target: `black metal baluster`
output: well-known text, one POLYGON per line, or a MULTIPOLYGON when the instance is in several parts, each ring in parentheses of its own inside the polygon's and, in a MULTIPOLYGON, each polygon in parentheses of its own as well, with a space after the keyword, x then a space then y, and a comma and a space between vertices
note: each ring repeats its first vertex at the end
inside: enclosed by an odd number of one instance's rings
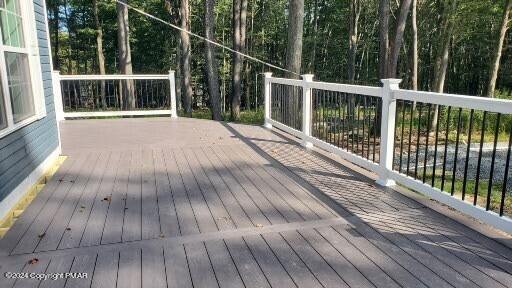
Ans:
POLYGON ((287 101, 286 86, 284 85, 280 85, 281 93, 282 101, 281 99, 282 105, 282 110, 281 114, 282 120, 281 122, 285 125, 288 126, 287 119, 287 101))
POLYGON ((327 120, 328 122, 327 115, 328 111, 327 110, 328 102, 328 98, 327 91, 324 90, 323 93, 323 116, 322 114, 323 120, 323 141, 328 142, 328 137, 327 120))
POLYGON ((473 126, 474 111, 473 108, 470 112, 469 126, 468 137, 466 152, 466 156, 464 170, 463 184, 462 191, 462 200, 465 200, 466 189, 467 185, 467 179, 469 163, 471 143, 471 139, 473 126))
POLYGON ((329 129, 328 130, 329 134, 328 139, 328 143, 332 144, 333 142, 333 135, 332 131, 333 127, 332 105, 332 97, 333 99, 332 91, 328 91, 328 101, 329 105, 328 116, 329 129))
POLYGON ((274 87, 276 101, 275 102, 275 119, 277 122, 281 122, 280 119, 281 103, 280 91, 280 87, 278 84, 274 84, 275 88, 274 87))
POLYGON ((509 137, 508 150, 505 164, 504 177, 503 183, 502 186, 502 191, 500 203, 500 210, 499 212, 500 216, 503 216, 504 212, 505 196, 506 198, 509 170, 510 166, 509 168, 511 158, 512 140, 512 126, 511 129, 509 137))
MULTIPOLYGON (((345 129, 347 126, 346 124, 347 122, 345 118, 346 114, 345 113, 345 106, 347 102, 347 94, 343 93, 343 100, 340 106, 341 112, 342 113, 341 120, 341 147, 342 149, 345 143, 345 129)), ((348 149, 348 145, 343 149, 348 149)), ((341 94, 340 96, 340 102, 341 100, 341 94)))
POLYGON ((361 157, 364 157, 364 153, 365 137, 365 131, 366 113, 366 96, 362 96, 363 98, 363 119, 362 136, 362 142, 361 157))
POLYGON ((351 145, 352 153, 356 154, 355 149, 354 151, 355 138, 355 134, 356 126, 355 128, 356 123, 355 116, 356 118, 356 113, 355 109, 356 105, 355 103, 356 99, 354 99, 354 94, 351 94, 351 100, 349 105, 349 109, 352 111, 351 116, 352 120, 351 121, 351 129, 352 127, 351 136, 351 145))
POLYGON ((398 172, 401 173, 402 171, 403 157, 403 153, 404 133, 405 121, 406 101, 404 100, 402 100, 402 116, 401 127, 400 146, 400 154, 398 172))
POLYGON ((407 162, 406 175, 408 175, 409 177, 410 172, 410 168, 411 152, 412 136, 413 130, 412 132, 413 125, 413 121, 415 109, 414 108, 415 105, 411 105, 410 112, 409 130, 408 145, 408 151, 407 162))
POLYGON ((460 136, 460 130, 461 122, 462 108, 459 108, 458 121, 456 135, 455 151, 453 168, 452 177, 451 189, 450 193, 453 197, 455 190, 455 182, 457 165, 458 155, 459 144, 460 136))
POLYGON ((336 144, 336 96, 336 92, 332 91, 331 90, 330 113, 330 120, 331 126, 329 131, 330 131, 331 134, 330 141, 331 139, 330 143, 335 146, 336 144))
POLYGON ((285 123, 286 121, 285 115, 286 117, 285 110, 286 112, 285 108, 286 102, 285 104, 286 99, 284 98, 286 98, 284 94, 284 87, 283 85, 279 85, 281 94, 280 97, 281 97, 280 101, 281 105, 280 108, 281 109, 280 114, 280 122, 286 125, 285 123))
POLYGON ((446 127, 445 142, 443 160, 442 178, 441 181, 441 190, 444 191, 445 178, 447 157, 447 153, 449 137, 450 118, 451 116, 451 106, 449 106, 447 112, 447 122, 446 127))
POLYGON ((431 186, 434 187, 435 187, 436 170, 437 160, 438 147, 439 129, 440 125, 441 107, 439 106, 435 106, 434 109, 435 112, 437 109, 436 131, 435 134, 435 142, 434 153, 433 166, 432 179, 431 186))
POLYGON ((418 103, 419 107, 418 123, 418 127, 416 145, 416 149, 415 164, 414 179, 417 179, 418 174, 419 154, 420 148, 421 128, 421 122, 423 106, 423 103, 418 103))
POLYGON ((378 119, 379 115, 378 111, 380 108, 381 99, 380 98, 376 98, 375 108, 374 113, 374 120, 373 139, 373 157, 372 155, 373 162, 376 162, 376 158, 377 144, 376 140, 377 138, 378 129, 380 129, 380 127, 378 127, 378 119))
POLYGON ((337 110, 337 118, 338 128, 337 133, 338 137, 337 142, 337 147, 341 148, 341 146, 342 128, 343 123, 341 117, 341 94, 338 92, 336 92, 337 110))
POLYGON ((426 181, 426 175, 428 160, 429 137, 431 126, 431 112, 432 104, 428 104, 428 109, 427 124, 427 128, 426 141, 424 155, 424 160, 423 175, 422 182, 425 183, 426 181))
POLYGON ((393 128, 395 137, 394 137, 393 141, 393 145, 392 162, 392 170, 394 170, 396 157, 396 149, 398 145, 396 137, 397 124, 399 119, 399 114, 398 110, 397 110, 399 106, 398 103, 396 103, 395 108, 395 124, 393 128))
POLYGON ((486 123, 487 111, 484 111, 482 122, 481 137, 480 141, 479 154, 477 165, 476 177, 475 182, 475 189, 474 194, 473 205, 476 205, 478 196, 479 189, 480 175, 480 169, 482 158, 482 153, 484 141, 486 123))
POLYGON ((356 101, 357 101, 355 106, 354 109, 355 112, 355 107, 357 107, 357 113, 356 117, 357 117, 356 121, 354 122, 356 126, 356 136, 357 134, 356 143, 356 149, 355 154, 359 155, 359 150, 360 152, 359 145, 359 135, 361 123, 360 121, 361 117, 361 99, 359 95, 357 95, 356 101))
POLYGON ((493 185, 494 168, 495 164, 496 153, 499 134, 499 130, 501 115, 501 113, 498 113, 497 116, 495 132, 494 137, 494 142, 492 155, 490 173, 488 187, 487 196, 486 211, 490 210, 491 199, 491 195, 493 190, 492 184, 493 185))
POLYGON ((312 133, 314 137, 318 137, 317 132, 317 121, 318 103, 317 90, 312 90, 312 101, 314 104, 312 113, 313 117, 312 125, 313 125, 312 129, 312 133))
MULTIPOLYGON (((368 123, 367 132, 368 136, 367 141, 367 148, 368 146, 366 158, 368 161, 370 157, 370 147, 371 129, 371 115, 370 111, 369 111, 367 111, 368 115, 368 123)), ((369 107, 370 107, 373 100, 373 97, 369 97, 369 102, 367 108, 369 110, 369 107)))

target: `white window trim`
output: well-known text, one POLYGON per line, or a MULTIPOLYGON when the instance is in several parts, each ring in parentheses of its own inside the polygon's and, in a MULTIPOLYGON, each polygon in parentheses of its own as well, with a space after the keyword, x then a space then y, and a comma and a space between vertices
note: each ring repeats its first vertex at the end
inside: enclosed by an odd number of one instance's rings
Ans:
POLYGON ((46 105, 40 58, 40 54, 34 6, 33 1, 20 0, 19 2, 21 11, 23 32, 25 48, 19 48, 9 47, 6 49, 0 49, 1 53, 0 58, 0 72, 2 75, 2 86, 4 97, 4 104, 7 116, 8 126, 0 131, 0 139, 42 118, 46 117, 46 105), (14 123, 11 107, 8 85, 4 51, 27 53, 29 64, 29 70, 31 82, 32 94, 34 98, 34 104, 35 114, 32 116, 17 123, 14 123))

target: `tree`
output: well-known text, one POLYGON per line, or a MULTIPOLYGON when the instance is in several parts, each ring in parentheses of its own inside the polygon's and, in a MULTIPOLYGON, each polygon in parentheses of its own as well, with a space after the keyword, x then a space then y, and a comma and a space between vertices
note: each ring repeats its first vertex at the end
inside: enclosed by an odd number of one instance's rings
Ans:
POLYGON ((436 55, 435 65, 434 72, 434 81, 433 90, 434 92, 443 93, 444 91, 446 75, 448 66, 449 56, 449 50, 451 41, 453 36, 454 26, 454 15, 456 11, 457 4, 457 0, 446 1, 446 2, 441 15, 441 25, 439 34, 438 45, 436 55))
MULTIPOLYGON (((454 15, 456 11, 457 4, 457 0, 451 0, 451 3, 444 3, 447 5, 443 7, 443 12, 441 15, 441 26, 436 58, 434 72, 434 82, 433 86, 434 92, 442 93, 444 92, 445 82, 449 59, 449 51, 451 42, 453 37, 454 25, 454 15)), ((431 121, 433 130, 438 125, 437 120, 439 112, 439 107, 435 105, 434 114, 431 121)))
POLYGON ((495 90, 498 73, 502 56, 503 45, 508 28, 509 30, 510 21, 509 16, 511 12, 512 8, 512 0, 505 0, 505 2, 502 20, 501 26, 499 32, 498 39, 496 42, 493 61, 491 62, 489 79, 487 91, 487 96, 493 99, 495 90))
MULTIPOLYGON (((106 75, 105 62, 105 58, 103 50, 103 33, 102 26, 99 20, 97 0, 93 0, 92 4, 93 8, 94 19, 96 31, 96 46, 98 58, 98 66, 100 75, 106 75)), ((100 89, 101 107, 105 109, 106 108, 105 89, 105 81, 102 81, 100 85, 100 89)))
MULTIPOLYGON (((210 102, 212 114, 212 119, 218 121, 222 120, 221 109, 221 104, 218 73, 219 73, 218 65, 215 53, 214 45, 206 42, 206 67, 208 82, 208 89, 210 97, 210 102)), ((211 40, 215 40, 215 16, 214 9, 216 0, 205 0, 205 34, 207 39, 211 40)))
POLYGON ((418 37, 417 14, 417 0, 412 0, 412 14, 411 18, 412 34, 412 44, 411 48, 412 52, 412 58, 411 79, 411 85, 413 90, 418 90, 418 37))
POLYGON ((404 33, 411 4, 411 0, 401 0, 399 17, 397 20, 393 43, 390 48, 389 31, 389 23, 390 9, 389 0, 381 0, 379 7, 379 16, 380 42, 380 56, 379 61, 380 65, 379 74, 381 79, 388 78, 397 78, 398 62, 403 42, 404 33))
POLYGON ((302 56, 303 36, 304 14, 304 0, 289 0, 288 30, 286 60, 286 69, 295 73, 288 76, 291 78, 297 78, 301 71, 302 56))
POLYGON ((233 34, 233 48, 236 52, 233 53, 232 83, 231 108, 231 116, 232 120, 239 120, 240 116, 240 108, 242 87, 241 86, 241 75, 243 63, 243 59, 240 53, 243 53, 244 48, 246 24, 247 6, 247 0, 233 0, 233 14, 232 18, 233 34))
POLYGON ((181 86, 183 98, 183 107, 185 115, 192 115, 192 103, 193 93, 191 85, 191 70, 190 66, 191 56, 191 45, 190 38, 189 34, 184 31, 190 31, 190 13, 189 0, 181 0, 180 12, 181 20, 181 28, 185 30, 180 32, 181 40, 181 64, 182 84, 181 86))
POLYGON ((379 43, 379 78, 382 79, 388 78, 388 74, 389 52, 389 21, 390 9, 389 0, 380 0, 379 5, 379 43))
POLYGON ((348 79, 350 83, 354 83, 355 79, 356 61, 358 45, 359 36, 358 29, 359 24, 359 20, 361 13, 361 4, 360 0, 351 0, 350 5, 350 12, 349 35, 349 43, 348 66, 348 79))
MULTIPOLYGON (((129 24, 128 13, 128 7, 118 2, 116 6, 117 8, 118 38, 119 60, 119 67, 120 73, 128 75, 133 74, 131 53, 129 24)), ((136 106, 134 81, 132 80, 121 81, 120 87, 122 98, 122 105, 124 109, 134 109, 136 106)), ((127 0, 120 0, 124 3, 127 3, 127 0)))
POLYGON ((391 50, 391 57, 390 66, 388 70, 388 77, 396 78, 398 71, 398 62, 403 42, 403 38, 406 25, 407 19, 411 4, 411 0, 402 0, 400 7, 400 12, 398 20, 397 20, 395 36, 391 50))

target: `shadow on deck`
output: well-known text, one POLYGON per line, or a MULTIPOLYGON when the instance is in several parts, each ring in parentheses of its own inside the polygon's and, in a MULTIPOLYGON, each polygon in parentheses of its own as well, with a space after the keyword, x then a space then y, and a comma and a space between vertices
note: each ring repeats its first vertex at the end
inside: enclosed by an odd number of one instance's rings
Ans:
POLYGON ((190 119, 147 119, 93 120, 68 121, 61 123, 63 153, 70 156, 0 243, 0 272, 64 273, 69 272, 89 273, 86 279, 33 280, 0 278, 0 287, 26 286, 59 287, 512 287, 512 249, 465 226, 395 191, 376 187, 371 180, 319 153, 305 150, 290 139, 259 127, 190 119), (34 258, 39 259, 35 265, 27 263, 34 258))

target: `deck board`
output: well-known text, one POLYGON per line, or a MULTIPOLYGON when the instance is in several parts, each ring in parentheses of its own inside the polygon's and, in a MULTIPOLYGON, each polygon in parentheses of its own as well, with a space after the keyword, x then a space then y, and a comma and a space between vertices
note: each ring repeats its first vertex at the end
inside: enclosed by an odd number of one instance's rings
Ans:
POLYGON ((97 197, 100 187, 103 182, 105 176, 109 177, 111 176, 105 173, 108 165, 112 160, 112 153, 101 153, 99 157, 97 166, 93 171, 81 197, 75 208, 70 220, 65 230, 58 246, 61 249, 78 247, 79 245, 90 216, 94 202, 97 197))
POLYGON ((124 215, 126 202, 126 195, 128 187, 128 183, 130 175, 130 170, 131 162, 133 162, 133 153, 128 151, 122 153, 121 157, 120 166, 115 182, 111 195, 103 199, 108 205, 108 209, 104 225, 102 231, 101 243, 103 244, 116 243, 122 241, 124 215))
MULTIPOLYGON (((111 201, 106 201, 112 198, 113 189, 117 180, 120 176, 121 154, 120 152, 112 152, 111 158, 109 162, 109 166, 105 172, 102 180, 90 209, 90 213, 86 222, 85 227, 80 242, 80 246, 91 246, 100 244, 107 215, 111 201)), ((85 203, 86 210, 89 206, 85 203)), ((63 245, 67 242, 64 242, 63 245)))
POLYGON ((69 271, 88 273, 89 278, 52 281, 0 279, 0 287, 281 287, 512 287, 512 249, 392 190, 379 188, 370 180, 324 155, 304 149, 293 140, 260 127, 191 119, 142 118, 137 119, 89 120, 66 121, 62 123, 63 150, 69 157, 0 243, 0 272, 64 273, 69 271), (30 258, 39 258, 38 264, 27 264, 30 258))

